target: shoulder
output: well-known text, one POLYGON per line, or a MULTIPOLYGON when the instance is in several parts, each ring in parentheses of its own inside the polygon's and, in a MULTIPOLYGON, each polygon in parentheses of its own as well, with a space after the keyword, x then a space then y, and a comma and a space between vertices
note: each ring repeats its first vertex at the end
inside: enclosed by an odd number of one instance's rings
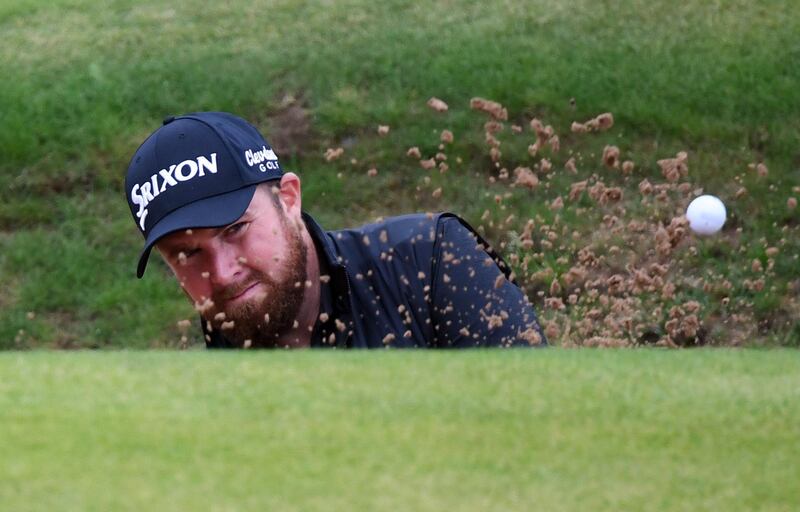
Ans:
POLYGON ((378 240, 382 240, 388 238, 396 242, 410 241, 414 240, 419 241, 426 239, 432 240, 435 235, 437 223, 442 214, 408 214, 404 215, 386 218, 357 228, 358 233, 378 240))
POLYGON ((438 221, 436 243, 434 254, 440 255, 442 261, 446 262, 454 257, 471 259, 475 259, 484 263, 493 261, 508 279, 514 282, 510 267, 492 245, 471 226, 466 220, 452 213, 442 213, 438 221))
POLYGON ((349 270, 353 275, 362 274, 367 275, 370 269, 382 269, 380 273, 386 275, 399 274, 416 276, 420 272, 430 276, 441 252, 443 243, 451 238, 451 223, 461 224, 456 216, 446 213, 435 214, 410 214, 386 218, 363 226, 328 232, 328 235, 336 248, 336 256, 349 270))
POLYGON ((341 252, 350 253, 354 251, 358 253, 374 253, 378 254, 389 249, 396 251, 417 246, 430 245, 436 238, 438 223, 442 214, 429 215, 425 214, 409 214, 382 219, 375 222, 356 227, 327 232, 330 238, 341 252))
POLYGON ((448 212, 441 213, 437 221, 437 235, 436 242, 440 249, 454 248, 458 247, 462 249, 468 248, 487 252, 493 259, 499 259, 499 257, 489 243, 465 220, 459 216, 448 212))
POLYGON ((459 233, 472 234, 475 239, 479 237, 473 228, 462 218, 452 212, 423 213, 402 215, 388 218, 356 228, 354 229, 359 235, 382 241, 389 239, 395 243, 408 242, 435 242, 444 235, 459 233))
POLYGON ((495 253, 487 242, 461 217, 448 211, 432 214, 410 214, 392 217, 357 227, 327 232, 330 239, 336 247, 340 262, 351 267, 361 265, 370 260, 393 261, 391 257, 398 258, 407 263, 413 263, 421 268, 436 265, 439 255, 458 249, 463 253, 466 249, 484 251, 500 263, 502 259, 495 253))

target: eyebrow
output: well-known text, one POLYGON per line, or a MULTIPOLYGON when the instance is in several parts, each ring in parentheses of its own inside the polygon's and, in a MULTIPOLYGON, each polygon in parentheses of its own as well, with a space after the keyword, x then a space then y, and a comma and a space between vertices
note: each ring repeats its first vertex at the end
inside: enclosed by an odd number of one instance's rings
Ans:
POLYGON ((177 258, 181 252, 186 253, 198 247, 197 245, 192 243, 188 241, 179 240, 174 242, 165 241, 162 253, 163 252, 171 258, 177 258))
MULTIPOLYGON (((181 252, 186 253, 197 248, 195 245, 184 242, 175 242, 175 247, 166 247, 166 252, 173 258, 177 258, 181 252)), ((229 228, 234 225, 241 222, 251 222, 249 212, 249 208, 236 220, 226 225, 215 228, 204 228, 214 230, 211 239, 222 233, 229 228)))

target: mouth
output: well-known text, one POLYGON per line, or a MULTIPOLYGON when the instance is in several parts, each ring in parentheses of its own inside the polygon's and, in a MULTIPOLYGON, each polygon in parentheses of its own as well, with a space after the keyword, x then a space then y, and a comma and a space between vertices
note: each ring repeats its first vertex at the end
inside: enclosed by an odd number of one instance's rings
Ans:
POLYGON ((255 289, 259 284, 258 282, 254 282, 239 292, 233 295, 226 297, 225 300, 227 302, 234 302, 245 299, 251 295, 255 290, 255 289))

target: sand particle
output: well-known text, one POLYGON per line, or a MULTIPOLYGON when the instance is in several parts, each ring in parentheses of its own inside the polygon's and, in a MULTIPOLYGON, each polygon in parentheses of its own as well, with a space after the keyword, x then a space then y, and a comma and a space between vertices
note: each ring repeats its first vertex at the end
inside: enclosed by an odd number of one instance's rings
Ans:
POLYGON ((427 102, 427 106, 433 110, 440 113, 448 111, 448 105, 444 101, 440 99, 435 97, 431 97, 427 102))

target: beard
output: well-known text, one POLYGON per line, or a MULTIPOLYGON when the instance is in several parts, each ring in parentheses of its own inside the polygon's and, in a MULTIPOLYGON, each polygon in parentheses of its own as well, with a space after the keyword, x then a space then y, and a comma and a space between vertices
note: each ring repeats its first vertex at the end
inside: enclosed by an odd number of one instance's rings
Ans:
POLYGON ((282 216, 281 223, 286 241, 287 251, 280 263, 282 268, 276 269, 272 276, 252 268, 249 275, 238 283, 216 290, 212 296, 213 304, 223 305, 222 309, 216 309, 206 318, 213 323, 215 329, 221 329, 222 335, 237 346, 242 347, 246 340, 251 340, 251 347, 268 348, 275 348, 279 339, 294 328, 294 324, 303 302, 306 288, 304 284, 307 278, 307 250, 302 238, 299 225, 290 226, 287 219, 282 216), (248 300, 234 304, 226 304, 225 298, 236 296, 255 284, 260 285, 261 290, 248 300), (214 320, 214 316, 221 311, 225 313, 225 320, 214 320))

